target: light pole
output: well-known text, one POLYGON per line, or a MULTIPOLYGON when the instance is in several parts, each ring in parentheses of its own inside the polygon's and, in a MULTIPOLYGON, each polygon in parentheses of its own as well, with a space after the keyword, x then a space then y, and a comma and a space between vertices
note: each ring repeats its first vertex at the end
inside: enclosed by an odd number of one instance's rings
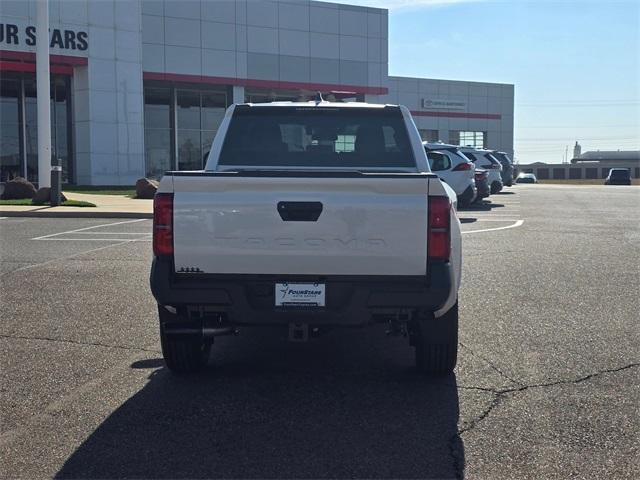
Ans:
POLYGON ((49 17, 48 0, 37 0, 36 45, 37 113, 38 161, 38 184, 39 188, 51 186, 51 130, 50 107, 50 78, 49 55, 49 17))

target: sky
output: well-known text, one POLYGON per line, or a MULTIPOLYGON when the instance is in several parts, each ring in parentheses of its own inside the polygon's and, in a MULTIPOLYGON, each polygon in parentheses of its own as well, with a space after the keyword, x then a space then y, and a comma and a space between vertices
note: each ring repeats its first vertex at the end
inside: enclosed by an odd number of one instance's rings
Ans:
POLYGON ((567 0, 552 1, 412 0, 345 0, 340 2, 389 9, 389 75, 515 84, 515 160, 522 164, 535 162, 558 163, 563 161, 567 145, 570 159, 576 140, 581 144, 583 152, 590 150, 640 150, 640 0, 627 1, 567 0))

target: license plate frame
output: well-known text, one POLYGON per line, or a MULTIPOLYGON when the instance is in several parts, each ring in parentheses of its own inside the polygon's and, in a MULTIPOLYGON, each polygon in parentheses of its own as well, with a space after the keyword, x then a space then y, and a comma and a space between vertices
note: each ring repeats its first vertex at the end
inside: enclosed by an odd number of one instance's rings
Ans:
POLYGON ((275 307, 309 307, 322 308, 326 306, 326 283, 296 282, 276 282, 274 287, 275 299, 275 307))

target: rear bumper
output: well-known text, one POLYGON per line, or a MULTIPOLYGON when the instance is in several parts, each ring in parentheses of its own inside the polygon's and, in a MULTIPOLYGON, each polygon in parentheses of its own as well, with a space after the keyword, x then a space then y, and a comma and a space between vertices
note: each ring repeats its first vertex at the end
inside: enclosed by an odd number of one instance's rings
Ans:
POLYGON ((393 314, 412 310, 435 311, 444 305, 453 286, 452 267, 450 263, 435 263, 430 265, 428 276, 421 277, 377 276, 332 276, 326 277, 274 275, 175 275, 170 259, 155 258, 152 265, 150 280, 152 293, 159 304, 172 306, 183 312, 200 309, 207 315, 223 314, 229 323, 235 325, 284 325, 294 322, 315 325, 350 326, 364 325, 372 322, 372 316, 393 314), (275 307, 275 282, 317 282, 326 284, 326 307, 275 307))

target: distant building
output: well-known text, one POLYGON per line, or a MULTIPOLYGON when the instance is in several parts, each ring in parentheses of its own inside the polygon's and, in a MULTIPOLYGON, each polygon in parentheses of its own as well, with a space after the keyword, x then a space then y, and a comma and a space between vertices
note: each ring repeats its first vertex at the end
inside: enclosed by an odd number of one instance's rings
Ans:
POLYGON ((528 165, 518 165, 518 172, 533 173, 541 180, 550 179, 605 179, 611 168, 629 168, 632 178, 640 178, 640 150, 630 151, 589 151, 576 156, 576 149, 580 149, 580 145, 576 142, 574 149, 574 157, 569 164, 549 164, 538 162, 528 165))
POLYGON ((611 151, 588 151, 581 155, 575 155, 575 148, 574 150, 574 157, 571 161, 572 164, 583 162, 592 162, 596 161, 609 163, 614 162, 640 162, 640 150, 634 151, 625 151, 621 150, 611 151))
POLYGON ((576 141, 573 152, 573 157, 576 158, 580 157, 581 153, 581 145, 576 141))

